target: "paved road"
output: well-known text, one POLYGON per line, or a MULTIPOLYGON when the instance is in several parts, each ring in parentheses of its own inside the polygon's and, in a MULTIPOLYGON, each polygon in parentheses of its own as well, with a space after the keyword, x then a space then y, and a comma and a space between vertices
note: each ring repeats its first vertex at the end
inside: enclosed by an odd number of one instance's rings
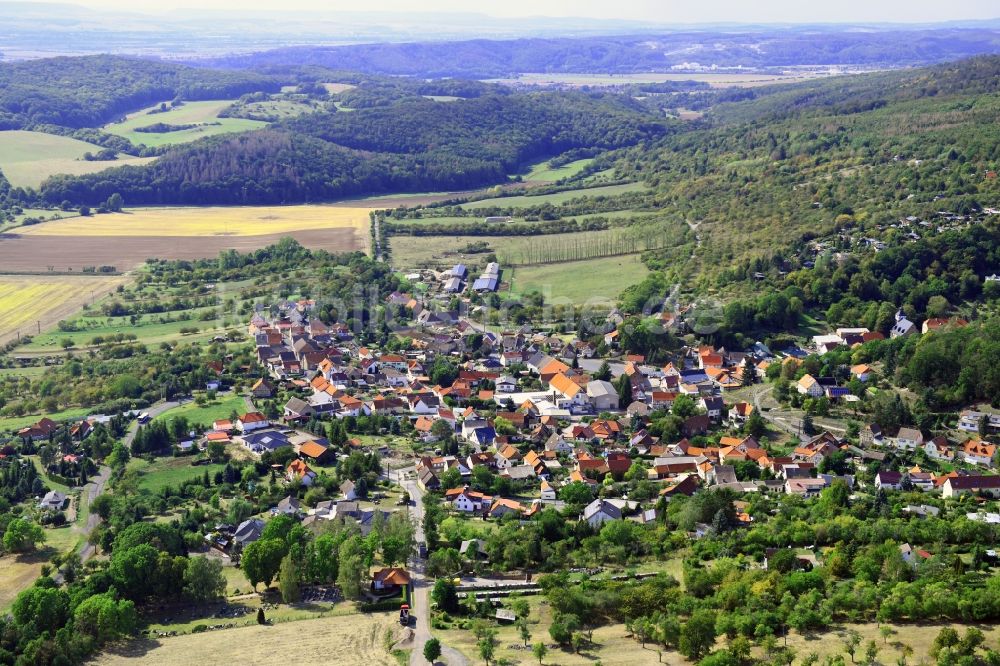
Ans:
MULTIPOLYGON (((410 666, 431 666, 423 656, 424 645, 432 636, 429 623, 430 605, 429 597, 432 580, 425 575, 425 561, 416 556, 410 566, 414 588, 412 599, 412 613, 415 619, 413 643, 410 659, 410 666)), ((413 506, 412 516, 416 521, 415 535, 418 544, 426 544, 422 525, 423 519, 423 492, 415 482, 415 467, 408 467, 391 473, 392 477, 409 493, 413 506)), ((468 666, 469 662, 459 651, 441 644, 442 656, 447 666, 468 666)))
MULTIPOLYGON (((92 504, 96 498, 104 493, 112 470, 106 466, 101 466, 98 475, 93 477, 83 490, 87 498, 88 506, 92 504)), ((96 513, 89 512, 85 526, 77 525, 77 529, 82 529, 83 537, 88 537, 97 526, 100 519, 96 513)), ((179 405, 179 402, 167 401, 156 405, 148 409, 147 413, 153 418, 179 405)), ((79 554, 81 562, 85 562, 96 553, 96 547, 86 541, 79 547, 79 554)), ((134 420, 130 425, 123 439, 124 446, 130 447, 138 430, 138 423, 134 420)))

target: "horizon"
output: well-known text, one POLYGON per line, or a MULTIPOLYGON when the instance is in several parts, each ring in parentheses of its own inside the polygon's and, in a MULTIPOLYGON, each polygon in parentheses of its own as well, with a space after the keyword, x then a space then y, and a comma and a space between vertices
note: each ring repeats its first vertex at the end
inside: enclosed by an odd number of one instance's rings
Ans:
POLYGON ((958 0, 947 5, 935 4, 916 9, 898 0, 876 3, 848 0, 835 6, 805 6, 792 0, 773 0, 750 7, 734 0, 720 0, 701 6, 657 2, 653 0, 623 0, 610 9, 606 3, 595 0, 544 0, 540 3, 527 0, 489 1, 480 3, 472 12, 462 0, 429 0, 415 11, 408 0, 371 0, 365 3, 337 2, 334 7, 322 0, 288 0, 279 10, 266 0, 210 0, 194 5, 188 0, 161 2, 157 0, 32 0, 27 2, 10 2, 6 6, 52 5, 71 6, 97 12, 157 16, 167 16, 179 13, 209 14, 239 11, 248 14, 290 14, 332 17, 366 15, 371 16, 390 15, 399 19, 436 16, 481 16, 492 19, 542 22, 557 19, 630 23, 650 22, 649 28, 668 28, 673 26, 832 25, 896 25, 903 26, 997 20, 1000 15, 994 3, 983 0, 958 0))

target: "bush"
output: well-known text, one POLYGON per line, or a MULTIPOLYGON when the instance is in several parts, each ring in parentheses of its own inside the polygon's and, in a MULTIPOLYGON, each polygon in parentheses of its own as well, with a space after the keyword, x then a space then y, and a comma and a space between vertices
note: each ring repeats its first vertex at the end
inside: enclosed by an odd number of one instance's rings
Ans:
POLYGON ((192 633, 201 633, 207 631, 208 629, 207 625, 203 624, 198 624, 192 628, 192 633))

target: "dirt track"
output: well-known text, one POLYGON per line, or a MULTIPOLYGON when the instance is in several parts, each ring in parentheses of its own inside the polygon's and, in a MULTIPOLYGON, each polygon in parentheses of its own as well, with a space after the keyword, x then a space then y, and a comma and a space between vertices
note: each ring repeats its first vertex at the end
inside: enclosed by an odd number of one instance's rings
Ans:
POLYGON ((53 271, 81 270, 85 266, 114 266, 120 271, 130 270, 150 258, 173 259, 192 259, 214 257, 222 250, 231 249, 244 252, 261 248, 278 241, 282 237, 291 236, 309 248, 340 252, 364 249, 364 241, 352 228, 338 228, 329 230, 292 231, 278 234, 251 236, 171 237, 23 236, 14 233, 0 234, 0 270, 7 272, 46 273, 51 266, 53 271))

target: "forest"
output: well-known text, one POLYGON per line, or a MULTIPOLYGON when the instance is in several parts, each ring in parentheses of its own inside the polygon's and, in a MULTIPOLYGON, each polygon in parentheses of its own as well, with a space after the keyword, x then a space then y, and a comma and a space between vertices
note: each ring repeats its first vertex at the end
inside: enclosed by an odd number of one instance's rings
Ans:
POLYGON ((257 91, 278 92, 283 80, 272 76, 246 72, 223 72, 118 56, 99 55, 80 57, 64 57, 3 64, 0 68, 0 130, 28 129, 41 123, 71 128, 96 127, 145 106, 179 97, 188 100, 223 99, 257 91))

